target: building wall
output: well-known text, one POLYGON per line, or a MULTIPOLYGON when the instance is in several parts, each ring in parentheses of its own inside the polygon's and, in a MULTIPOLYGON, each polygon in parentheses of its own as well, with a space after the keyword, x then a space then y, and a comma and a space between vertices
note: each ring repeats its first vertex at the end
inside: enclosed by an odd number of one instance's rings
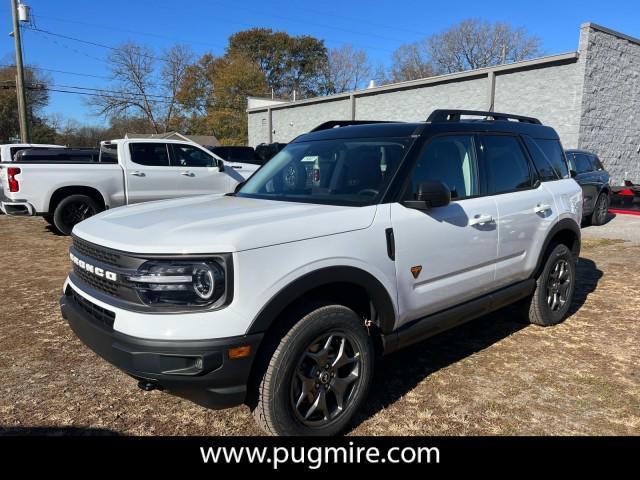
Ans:
POLYGON ((584 88, 582 96, 582 113, 579 132, 579 147, 597 153, 611 175, 613 184, 619 184, 626 178, 640 184, 640 41, 624 37, 597 26, 587 24, 582 27, 581 42, 585 58, 584 88))
POLYGON ((468 79, 403 90, 379 93, 372 95, 357 96, 355 102, 355 116, 357 120, 377 120, 381 119, 399 121, 425 121, 432 110, 439 108, 484 109, 488 108, 488 80, 486 76, 480 78, 468 79))
POLYGON ((577 148, 579 132, 581 104, 582 80, 580 76, 580 67, 578 62, 510 73, 503 73, 496 75, 494 111, 537 117, 543 124, 551 126, 557 131, 565 148, 577 148))
POLYGON ((274 132, 272 141, 285 143, 290 141, 299 135, 307 132, 325 121, 340 119, 350 119, 350 101, 348 97, 339 100, 317 103, 301 104, 295 107, 272 110, 272 127, 274 132))

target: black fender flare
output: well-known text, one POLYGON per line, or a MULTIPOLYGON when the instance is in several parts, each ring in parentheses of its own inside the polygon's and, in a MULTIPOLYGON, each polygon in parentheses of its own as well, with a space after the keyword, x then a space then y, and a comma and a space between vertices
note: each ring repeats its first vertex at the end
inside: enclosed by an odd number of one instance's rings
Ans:
POLYGON ((379 280, 370 273, 359 268, 348 266, 333 266, 319 269, 301 276, 287 285, 269 300, 252 321, 246 333, 248 335, 267 331, 285 308, 303 295, 317 288, 335 283, 350 283, 364 288, 371 300, 379 318, 379 326, 384 334, 393 331, 396 319, 394 306, 388 291, 379 280))
POLYGON ((556 223, 552 228, 546 238, 540 253, 533 276, 536 276, 543 266, 547 252, 552 240, 562 231, 569 231, 575 235, 576 241, 573 247, 572 252, 576 260, 578 259, 581 247, 581 232, 580 227, 576 222, 576 221, 570 218, 563 218, 556 223))

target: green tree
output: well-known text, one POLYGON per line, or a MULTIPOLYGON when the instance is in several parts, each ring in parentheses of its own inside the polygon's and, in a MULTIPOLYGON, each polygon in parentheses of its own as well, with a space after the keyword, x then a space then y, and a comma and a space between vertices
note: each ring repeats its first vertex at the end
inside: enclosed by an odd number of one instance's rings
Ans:
POLYGON ((328 53, 323 41, 310 36, 291 36, 285 32, 276 32, 267 28, 255 28, 233 34, 229 39, 229 44, 226 51, 226 56, 246 56, 259 67, 265 76, 269 89, 273 90, 276 96, 289 98, 295 90, 299 98, 315 96, 322 94, 326 81, 325 75, 328 63, 328 53))
MULTIPOLYGON (((30 129, 31 141, 36 142, 52 138, 50 129, 45 128, 46 122, 42 115, 42 111, 49 101, 48 78, 37 73, 34 69, 26 68, 25 74, 27 112, 27 119, 30 129)), ((8 143, 10 139, 19 136, 19 128, 17 99, 15 86, 16 70, 14 66, 0 68, 0 143, 8 143)))
POLYGON ((222 57, 214 57, 208 53, 187 69, 180 88, 177 93, 177 99, 192 113, 188 129, 190 133, 203 134, 214 134, 223 145, 246 145, 247 129, 246 100, 248 96, 264 96, 268 90, 266 78, 258 65, 244 55, 236 54, 228 54, 222 57))

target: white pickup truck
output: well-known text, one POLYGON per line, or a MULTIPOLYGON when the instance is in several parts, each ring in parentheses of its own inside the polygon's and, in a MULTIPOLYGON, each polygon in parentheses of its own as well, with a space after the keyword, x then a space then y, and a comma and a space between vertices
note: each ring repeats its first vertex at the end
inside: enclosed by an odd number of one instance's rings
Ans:
POLYGON ((72 162, 30 163, 22 162, 0 163, 0 210, 9 215, 41 215, 62 234, 69 234, 74 225, 98 212, 127 204, 205 194, 231 192, 257 169, 257 165, 229 162, 225 162, 203 147, 194 143, 162 139, 121 139, 101 142, 99 162, 84 163, 72 162))

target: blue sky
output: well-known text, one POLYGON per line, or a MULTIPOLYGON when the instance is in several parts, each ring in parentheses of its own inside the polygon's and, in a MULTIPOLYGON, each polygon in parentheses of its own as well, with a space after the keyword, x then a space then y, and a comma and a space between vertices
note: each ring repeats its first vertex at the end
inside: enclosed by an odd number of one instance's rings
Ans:
MULTIPOLYGON (((542 47, 546 55, 577 50, 580 23, 591 21, 640 38, 640 0, 523 1, 457 0, 453 2, 438 2, 426 0, 356 0, 336 2, 265 0, 184 0, 176 1, 128 0, 91 1, 65 0, 24 0, 31 8, 38 28, 64 35, 113 46, 129 41, 141 42, 159 52, 177 43, 189 44, 198 55, 207 52, 222 54, 229 35, 237 31, 257 26, 283 30, 295 35, 308 34, 325 40, 327 47, 332 48, 347 43, 366 50, 373 64, 388 64, 393 50, 401 44, 417 40, 443 29, 461 20, 472 17, 495 21, 508 21, 517 26, 522 26, 542 40, 542 47)), ((23 36, 25 61, 29 64, 48 69, 80 73, 88 76, 48 72, 54 84, 87 87, 106 87, 108 71, 104 61, 109 50, 27 30, 23 36)), ((53 92, 48 111, 91 124, 103 123, 84 103, 83 96, 53 92)), ((0 65, 13 61, 13 38, 3 34, 0 38, 0 65)), ((10 0, 1 0, 0 5, 1 31, 11 32, 10 0)))

